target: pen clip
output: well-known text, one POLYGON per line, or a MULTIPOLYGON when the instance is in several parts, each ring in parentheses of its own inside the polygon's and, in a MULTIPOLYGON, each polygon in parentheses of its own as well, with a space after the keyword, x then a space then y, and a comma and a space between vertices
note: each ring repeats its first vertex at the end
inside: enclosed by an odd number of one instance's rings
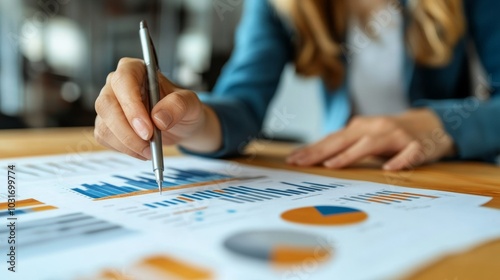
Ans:
POLYGON ((155 70, 159 71, 160 70, 159 63, 157 55, 156 49, 150 34, 149 33, 149 29, 148 32, 150 43, 151 44, 154 58, 153 59, 155 60, 155 64, 157 69, 155 70))

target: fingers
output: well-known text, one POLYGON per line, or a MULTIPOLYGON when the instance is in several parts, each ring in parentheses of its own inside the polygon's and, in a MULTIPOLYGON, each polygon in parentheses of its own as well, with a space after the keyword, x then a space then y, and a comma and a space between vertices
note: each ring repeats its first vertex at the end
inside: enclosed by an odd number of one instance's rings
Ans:
POLYGON ((425 153, 422 146, 420 142, 415 140, 410 143, 399 153, 387 162, 383 167, 384 170, 393 171, 399 170, 407 168, 412 168, 420 165, 426 162, 427 160, 425 153))
POLYGON ((348 148, 343 152, 332 158, 327 160, 323 164, 324 166, 332 169, 341 168, 352 164, 367 156, 380 153, 381 151, 385 150, 388 143, 385 139, 378 139, 370 137, 363 137, 358 141, 348 148))
POLYGON ((151 151, 149 150, 146 157, 133 151, 127 147, 123 145, 121 141, 117 138, 115 136, 107 127, 99 116, 97 115, 95 123, 94 136, 97 142, 104 146, 114 150, 122 152, 131 156, 142 160, 146 160, 151 157, 151 151))
POLYGON ((146 80, 146 73, 143 61, 138 59, 126 58, 122 58, 119 63, 116 71, 108 76, 108 83, 118 102, 128 123, 134 130, 136 134, 144 140, 148 140, 152 135, 153 127, 143 101, 142 97, 145 93, 144 84, 146 80))
POLYGON ((296 151, 290 155, 287 159, 287 164, 293 164, 301 166, 307 166, 314 165, 320 163, 329 158, 335 155, 346 148, 352 145, 359 138, 359 133, 355 131, 347 130, 343 130, 343 131, 333 134, 308 147, 302 148, 296 151))
POLYGON ((99 118, 96 128, 100 143, 110 142, 108 145, 122 152, 130 154, 134 154, 134 153, 146 158, 150 158, 148 153, 149 143, 139 137, 130 125, 118 101, 113 93, 110 85, 106 84, 102 90, 96 102, 95 108, 99 118), (121 143, 119 146, 116 142, 116 138, 121 143))
POLYGON ((389 133, 364 136, 344 151, 330 159, 327 160, 322 164, 326 167, 334 169, 341 168, 351 165, 364 158, 370 156, 388 155, 393 155, 406 147, 413 139, 413 138, 403 130, 397 129, 389 133))

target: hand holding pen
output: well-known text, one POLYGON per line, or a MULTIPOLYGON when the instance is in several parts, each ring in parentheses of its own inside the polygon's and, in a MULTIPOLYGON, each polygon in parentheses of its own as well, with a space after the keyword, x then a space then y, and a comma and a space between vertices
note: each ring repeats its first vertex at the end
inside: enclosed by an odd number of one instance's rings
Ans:
POLYGON ((218 150, 222 143, 221 130, 218 118, 211 108, 201 103, 196 94, 192 91, 178 87, 158 71, 157 75, 159 86, 159 102, 149 111, 143 102, 141 93, 148 80, 144 60, 132 58, 122 58, 118 64, 116 71, 110 73, 96 101, 95 106, 97 114, 94 133, 96 140, 102 145, 142 160, 152 160, 152 150, 149 142, 153 136, 155 127, 161 131, 163 145, 179 145, 196 152, 210 152, 218 150))

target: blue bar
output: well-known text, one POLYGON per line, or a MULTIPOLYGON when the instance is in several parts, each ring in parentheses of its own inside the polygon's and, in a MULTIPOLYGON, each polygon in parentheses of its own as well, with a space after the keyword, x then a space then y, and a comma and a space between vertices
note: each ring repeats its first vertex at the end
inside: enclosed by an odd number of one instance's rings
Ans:
POLYGON ((110 190, 108 190, 104 187, 96 185, 92 186, 90 186, 87 188, 96 192, 106 194, 103 196, 110 196, 118 194, 110 190))
POLYGON ((107 187, 105 188, 112 190, 121 194, 124 194, 129 192, 124 191, 123 188, 125 187, 118 187, 105 182, 103 182, 103 187, 107 187))
POLYGON ((72 190, 77 192, 81 194, 91 198, 96 199, 101 197, 100 195, 96 194, 93 192, 85 191, 78 188, 76 188, 72 189, 72 190))
POLYGON ((270 193, 277 195, 280 195, 276 197, 279 198, 282 196, 291 196, 291 194, 285 193, 285 194, 278 191, 278 192, 271 191, 270 189, 266 189, 264 190, 256 189, 242 186, 238 186, 241 188, 250 189, 254 191, 254 192, 263 193, 267 194, 270 193))
POLYGON ((285 190, 285 191, 290 193, 299 195, 302 194, 308 194, 308 192, 303 192, 291 189, 289 189, 285 190))
POLYGON ((109 194, 104 191, 100 190, 98 186, 94 185, 90 185, 86 188, 89 188, 85 191, 90 192, 91 192, 95 195, 98 195, 100 197, 105 197, 109 195, 109 194))
POLYGON ((245 199, 249 200, 253 202, 258 201, 263 201, 263 199, 256 198, 254 197, 250 197, 243 195, 237 195, 236 197, 241 199, 245 199))
POLYGON ((213 175, 222 175, 220 174, 214 173, 201 170, 192 169, 188 170, 183 170, 171 167, 170 169, 178 172, 182 174, 188 174, 199 177, 205 177, 213 175))
POLYGON ((127 191, 127 193, 131 193, 134 192, 139 191, 141 190, 131 187, 122 187, 124 191, 127 191))
POLYGON ((316 186, 323 187, 331 188, 344 187, 344 185, 336 184, 328 185, 316 183, 308 182, 302 182, 305 183, 316 186))
POLYGON ((186 203, 188 202, 178 199, 174 199, 172 200, 178 202, 182 203, 186 203))
POLYGON ((284 182, 280 182, 283 184, 295 187, 306 187, 304 186, 295 184, 284 182))
MULTIPOLYGON (((255 202, 253 201, 244 199, 244 198, 235 197, 230 195, 228 195, 221 193, 217 193, 219 195, 223 197, 227 197, 228 198, 242 200, 250 202, 255 202)), ((215 193, 217 192, 212 191, 208 190, 210 191, 205 191, 211 193, 215 193)))
POLYGON ((313 186, 309 185, 310 186, 304 186, 304 188, 308 188, 313 189, 318 191, 322 191, 328 189, 329 189, 329 188, 317 186, 313 186))
POLYGON ((203 198, 201 199, 211 199, 214 197, 208 196, 208 195, 197 192, 195 192, 195 193, 191 195, 196 196, 203 198))
POLYGON ((221 196, 217 193, 216 193, 209 191, 201 191, 203 192, 199 192, 205 195, 208 195, 212 197, 216 197, 218 198, 221 196))
POLYGON ((168 203, 173 205, 177 205, 177 203, 171 201, 165 200, 162 202, 168 203))
POLYGON ((308 187, 300 187, 296 189, 307 191, 310 192, 322 191, 317 189, 312 189, 308 187))
POLYGON ((195 197, 191 195, 183 194, 180 195, 190 199, 199 200, 203 200, 203 199, 195 197))
POLYGON ((285 191, 283 191, 271 188, 268 188, 264 190, 269 191, 270 191, 283 195, 287 196, 291 196, 291 194, 285 191))
POLYGON ((349 201, 357 202, 369 204, 369 202, 357 200, 348 198, 339 198, 341 199, 349 201))
MULTIPOLYGON (((156 180, 150 177, 138 176, 136 177, 143 180, 142 181, 142 182, 146 182, 148 183, 155 184, 156 182, 156 180)), ((135 181, 137 180, 133 180, 131 181, 135 181)))
POLYGON ((272 198, 261 196, 260 196, 256 194, 250 193, 243 191, 231 189, 231 191, 241 194, 243 194, 249 196, 255 197, 263 199, 272 199, 272 198))
POLYGON ((256 189, 254 189, 242 186, 237 186, 239 187, 229 187, 231 188, 235 188, 239 190, 248 191, 248 192, 269 197, 274 198, 280 198, 280 196, 270 194, 264 191, 256 189))
POLYGON ((155 202, 153 203, 164 207, 168 207, 169 205, 159 202, 155 202))
POLYGON ((188 184, 194 183, 190 181, 189 181, 176 178, 174 178, 170 176, 164 176, 165 178, 173 180, 173 181, 179 185, 188 184))
POLYGON ((162 184, 162 186, 167 187, 178 186, 178 184, 171 182, 167 181, 163 181, 162 184))
POLYGON ((146 206, 152 208, 158 208, 156 206, 149 204, 143 204, 146 206))
POLYGON ((135 186, 143 190, 147 190, 156 189, 158 187, 157 185, 153 186, 152 184, 148 183, 146 183, 138 181, 127 181, 126 183, 130 185, 135 186))
POLYGON ((218 199, 223 200, 231 202, 241 204, 245 202, 235 201, 230 199, 224 198, 220 198, 218 199))

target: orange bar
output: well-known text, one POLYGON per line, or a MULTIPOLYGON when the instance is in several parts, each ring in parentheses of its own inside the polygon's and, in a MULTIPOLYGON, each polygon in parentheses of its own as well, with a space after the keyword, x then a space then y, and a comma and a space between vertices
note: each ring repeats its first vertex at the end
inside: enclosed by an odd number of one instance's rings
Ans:
POLYGON ((220 193, 224 193, 224 191, 222 190, 212 190, 215 192, 220 193))
POLYGON ((411 197, 407 195, 393 194, 388 195, 390 194, 386 195, 389 196, 394 197, 406 200, 412 200, 410 199, 411 197))
POLYGON ((404 194, 415 196, 425 197, 435 199, 440 197, 428 195, 419 194, 409 193, 405 192, 404 194))
MULTIPOLYGON (((33 199, 26 199, 24 200, 19 200, 15 202, 15 208, 27 207, 30 206, 39 205, 43 205, 43 203, 37 200, 33 199)), ((3 210, 8 209, 8 202, 3 202, 5 203, 0 203, 0 210, 3 210)))
POLYGON ((103 271, 97 280, 107 280, 111 279, 116 280, 133 280, 133 278, 129 277, 121 272, 109 270, 104 270, 106 271, 103 271))
POLYGON ((378 195, 376 196, 372 196, 371 199, 377 199, 383 201, 387 201, 392 202, 399 201, 394 199, 385 198, 382 196, 378 195))
POLYGON ((386 202, 382 200, 371 198, 370 199, 366 199, 371 202, 384 203, 386 204, 386 202))
POLYGON ((186 263, 172 258, 167 256, 153 256, 155 257, 150 257, 142 261, 139 265, 143 267, 145 266, 153 269, 158 272, 163 274, 165 278, 169 277, 168 279, 173 276, 177 279, 213 279, 213 273, 209 270, 186 263))
POLYGON ((58 209, 57 207, 49 205, 45 205, 43 206, 32 208, 33 211, 36 212, 51 210, 58 209))
POLYGON ((376 195, 382 198, 392 199, 396 201, 407 200, 409 201, 410 199, 405 198, 401 197, 394 197, 391 195, 376 195))
POLYGON ((271 256, 271 261, 273 265, 280 266, 290 266, 300 264, 307 262, 319 263, 327 261, 331 256, 331 251, 323 248, 292 247, 284 245, 279 245, 272 249, 271 256))
POLYGON ((177 197, 177 199, 183 200, 188 202, 192 202, 194 201, 188 198, 182 197, 177 197))

